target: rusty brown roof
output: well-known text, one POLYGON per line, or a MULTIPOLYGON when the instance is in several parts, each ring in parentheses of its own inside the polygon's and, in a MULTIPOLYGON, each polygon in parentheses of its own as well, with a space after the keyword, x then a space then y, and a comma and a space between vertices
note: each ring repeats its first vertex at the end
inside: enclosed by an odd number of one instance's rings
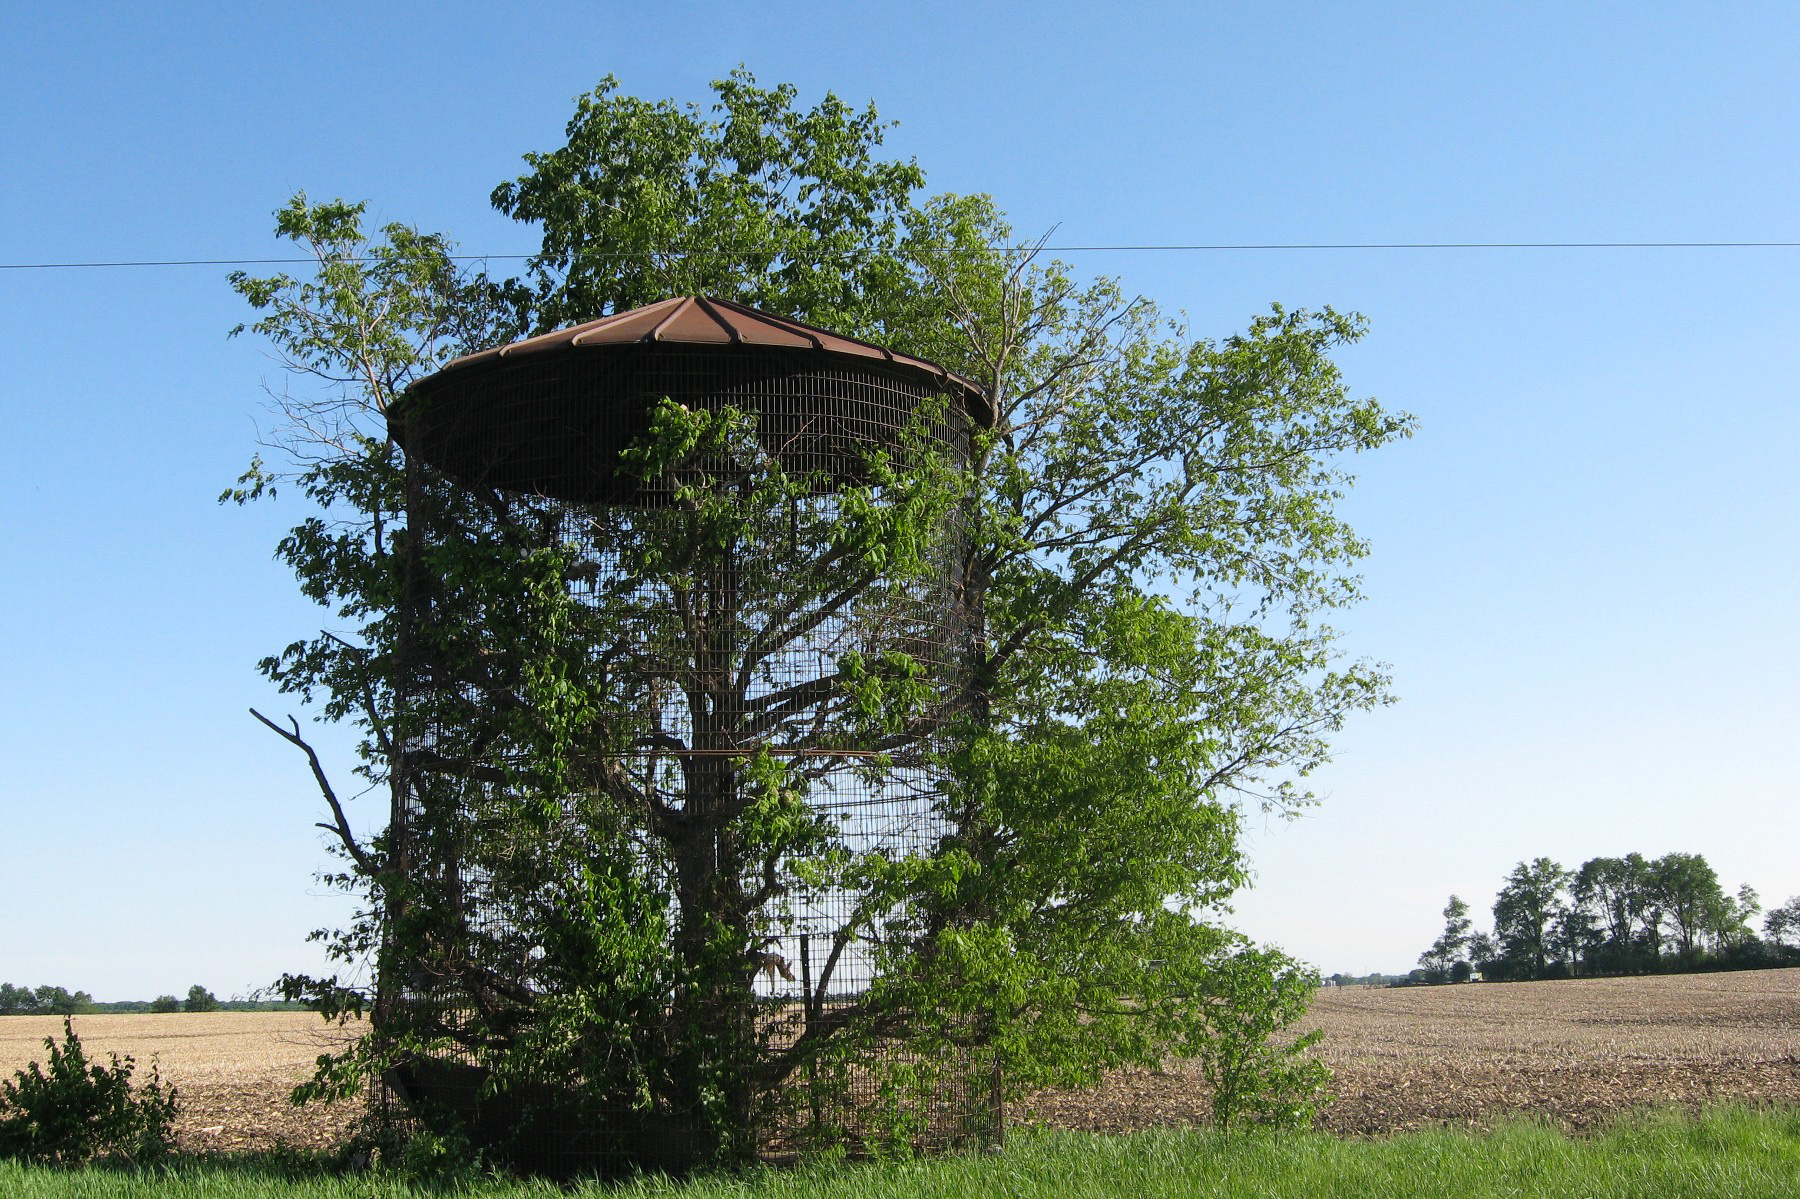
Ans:
POLYGON ((643 343, 763 346, 816 352, 834 357, 878 361, 907 375, 922 376, 948 390, 964 393, 979 418, 991 419, 991 409, 983 390, 971 381, 929 361, 718 298, 706 297, 677 297, 460 357, 445 365, 432 379, 469 367, 542 354, 575 352, 585 348, 643 343))

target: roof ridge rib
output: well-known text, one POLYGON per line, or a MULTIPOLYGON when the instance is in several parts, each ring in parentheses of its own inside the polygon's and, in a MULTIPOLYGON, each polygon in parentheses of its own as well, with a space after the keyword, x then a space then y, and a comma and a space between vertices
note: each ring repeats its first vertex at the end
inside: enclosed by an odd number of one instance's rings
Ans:
POLYGON ((731 343, 735 345, 743 344, 743 332, 718 310, 718 305, 729 303, 706 296, 694 296, 683 299, 684 306, 691 305, 695 307, 726 333, 731 343))
POLYGON ((691 343, 700 354, 727 344, 735 349, 818 353, 833 358, 877 363, 964 395, 976 420, 985 425, 993 420, 991 401, 979 385, 938 363, 888 347, 717 297, 674 296, 622 312, 615 312, 560 330, 552 330, 503 345, 457 357, 407 390, 424 393, 440 387, 445 376, 503 361, 524 363, 541 355, 555 356, 566 350, 600 350, 632 344, 679 348, 691 343))
POLYGON ((777 324, 798 335, 806 336, 817 349, 825 350, 829 349, 823 338, 828 337, 835 341, 847 343, 877 352, 890 363, 898 360, 895 352, 885 346, 843 333, 822 329, 802 323, 795 319, 747 308, 746 311, 767 322, 777 324))
MULTIPOLYGON (((828 348, 819 331, 811 327, 781 316, 717 297, 702 297, 700 301, 711 310, 715 305, 746 318, 751 322, 774 326, 809 342, 815 350, 824 350, 828 348)), ((719 317, 715 317, 732 333, 734 342, 741 341, 741 334, 737 327, 719 317)))
POLYGON ((664 330, 679 318, 688 305, 692 303, 691 297, 675 297, 661 303, 668 305, 668 313, 654 322, 649 330, 640 340, 651 342, 661 342, 664 330))

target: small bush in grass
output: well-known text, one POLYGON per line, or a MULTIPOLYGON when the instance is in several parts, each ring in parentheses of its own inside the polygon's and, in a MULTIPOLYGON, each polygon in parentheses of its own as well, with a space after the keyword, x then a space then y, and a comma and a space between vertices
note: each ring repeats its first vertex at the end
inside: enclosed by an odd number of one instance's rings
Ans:
POLYGON ((1286 1040, 1281 1034, 1304 1015, 1319 982, 1315 973, 1276 950, 1246 947, 1218 962, 1209 980, 1204 1012, 1209 1034, 1190 1047, 1212 1094, 1212 1123, 1221 1132, 1247 1123, 1278 1129, 1309 1129, 1320 1108, 1330 1101, 1328 1068, 1306 1052, 1324 1035, 1317 1029, 1286 1040))
POLYGON ((38 1164, 73 1166, 103 1159, 142 1164, 163 1158, 173 1151, 172 1126, 177 1110, 175 1087, 164 1085, 153 1060, 147 1083, 133 1087, 134 1058, 112 1054, 110 1067, 90 1063, 67 1017, 62 1045, 48 1036, 44 1043, 50 1054, 47 1071, 34 1061, 11 1080, 0 1080, 0 1156, 38 1164))

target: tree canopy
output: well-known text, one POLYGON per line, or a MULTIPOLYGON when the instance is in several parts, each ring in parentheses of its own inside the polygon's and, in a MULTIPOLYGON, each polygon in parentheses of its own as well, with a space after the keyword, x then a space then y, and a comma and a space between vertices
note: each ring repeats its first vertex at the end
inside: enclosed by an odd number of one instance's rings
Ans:
POLYGON ((189 1012, 210 1012, 219 1010, 221 1006, 220 1002, 212 992, 200 984, 195 984, 190 987, 182 1004, 183 1010, 189 1012))
MULTIPOLYGON (((883 910, 912 912, 905 934, 879 944, 880 980, 785 1067, 839 1068, 870 1036, 912 1037, 923 1061, 973 1035, 1008 1090, 1091 1080, 1103 1068, 1198 1053, 1217 1066, 1225 1121, 1237 1110, 1300 1119, 1318 1078, 1267 1034, 1296 1015, 1310 971, 1224 927, 1225 904, 1248 877, 1237 832, 1245 806, 1293 811, 1346 715, 1387 699, 1380 670, 1340 659, 1324 615, 1357 599, 1356 563, 1366 548, 1336 514, 1349 456, 1408 435, 1412 422, 1348 391, 1330 355, 1363 334, 1359 317, 1275 307, 1224 339, 1200 338, 1111 279, 1087 279, 1025 247, 987 196, 926 195, 918 166, 881 158, 882 122, 831 97, 809 110, 740 71, 716 85, 713 109, 622 97, 610 79, 579 101, 562 148, 525 156, 526 173, 493 191, 496 208, 539 229, 542 247, 522 278, 498 280, 453 258, 449 239, 398 225, 365 230, 362 204, 294 197, 276 225, 317 260, 311 277, 233 275, 261 335, 320 389, 279 395, 274 466, 257 459, 228 497, 245 502, 294 483, 314 507, 277 550, 336 627, 296 641, 261 663, 268 678, 362 732, 360 772, 389 785, 408 742, 397 688, 399 585, 409 544, 404 456, 381 423, 408 385, 457 354, 678 294, 713 294, 938 361, 983 386, 996 414, 966 463, 896 462, 794 542, 843 550, 783 572, 797 602, 818 598, 878 557, 886 566, 950 508, 964 533, 956 578, 974 629, 953 671, 927 679, 906 662, 842 662, 821 676, 820 701, 926 744, 947 783, 940 839, 906 858, 850 854, 806 816, 803 779, 768 762, 744 775, 733 835, 762 840, 775 895, 784 871, 826 870, 883 910)), ((579 738, 627 715, 628 692, 597 664, 597 608, 571 599, 583 563, 562 542, 528 540, 520 498, 463 515, 464 536, 437 559, 503 677, 482 675, 483 716, 527 766, 484 775, 485 822, 546 820, 544 844, 580 871, 513 862, 514 914, 536 941, 533 985, 473 999, 507 1010, 482 1050, 497 1071, 604 1075, 600 1086, 641 1098, 664 1086, 656 1062, 617 1055, 618 1029, 657 1021, 683 983, 681 875, 659 869, 655 821, 603 785, 576 787, 579 738)), ((298 725, 264 721, 309 754, 346 867, 335 879, 366 897, 363 918, 326 939, 346 965, 393 945, 393 912, 418 898, 380 836, 363 841, 298 725)), ((796 483, 762 461, 743 476, 731 506, 697 480, 691 516, 711 531, 692 544, 735 544, 760 511, 795 510, 796 483)), ((725 453, 754 413, 692 414, 665 408, 638 453, 648 469, 683 471, 702 445, 725 453)), ((323 1071, 314 1089, 325 1093, 395 1049, 375 1041, 323 1071)), ((361 1001, 355 986, 294 977, 288 990, 335 1010, 361 1001)), ((641 579, 690 568, 633 550, 641 579)), ((737 970, 755 942, 720 950, 737 970)))
MULTIPOLYGON (((1700 854, 1674 852, 1652 859, 1638 853, 1591 858, 1572 871, 1545 857, 1515 865, 1493 903, 1494 934, 1466 932, 1459 949, 1463 961, 1489 979, 1519 979, 1779 965, 1792 959, 1784 940, 1792 927, 1786 907, 1775 909, 1764 923, 1766 940, 1758 939, 1750 925, 1762 909, 1756 891, 1746 884, 1729 897, 1713 869, 1700 854)), ((1450 928, 1421 959, 1420 981, 1448 981, 1451 963, 1445 956, 1450 928)))
POLYGON ((1430 948, 1420 957, 1419 963, 1427 982, 1464 981, 1470 972, 1469 957, 1473 926, 1467 903, 1454 894, 1450 897, 1442 914, 1445 920, 1444 930, 1430 948))
POLYGON ((89 993, 79 990, 72 992, 63 987, 46 985, 33 988, 11 984, 0 983, 0 1015, 24 1015, 43 1014, 66 1015, 81 1014, 95 1010, 95 1001, 89 993))

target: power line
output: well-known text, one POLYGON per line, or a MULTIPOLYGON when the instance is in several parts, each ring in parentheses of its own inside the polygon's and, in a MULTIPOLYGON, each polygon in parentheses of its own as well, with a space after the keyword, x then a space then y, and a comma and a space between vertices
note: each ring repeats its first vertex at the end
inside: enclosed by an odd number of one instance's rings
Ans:
MULTIPOLYGON (((272 258, 188 259, 47 262, 27 263, 0 263, 0 270, 41 270, 202 266, 238 266, 316 264, 320 260, 312 257, 282 257, 272 258)), ((447 255, 448 259, 456 261, 486 261, 499 259, 522 260, 534 257, 528 254, 505 254, 501 255, 447 255)), ((364 264, 376 260, 368 257, 353 257, 333 260, 364 264)))
POLYGON ((1424 242, 1402 243, 1265 243, 1243 244, 1123 245, 1092 245, 1046 246, 1045 250, 1064 251, 1214 251, 1399 250, 1510 249, 1666 249, 1689 248, 1800 248, 1800 242, 1764 241, 1648 241, 1644 242, 1424 242))
MULTIPOLYGON (((1236 243, 1035 245, 993 246, 993 250, 1009 252, 1039 251, 1059 253, 1092 252, 1367 251, 1487 250, 1778 249, 1800 248, 1800 241, 1590 241, 1586 242, 1438 242, 1236 243)), ((24 262, 0 263, 0 270, 116 269, 158 267, 295 265, 316 263, 317 259, 309 257, 275 257, 263 258, 24 262)), ((528 260, 533 254, 463 254, 445 256, 454 261, 528 260)), ((728 253, 722 248, 703 253, 728 253)), ((607 257, 640 256, 615 253, 607 257)), ((372 259, 356 258, 348 261, 366 262, 372 259)))
MULTIPOLYGON (((279 258, 200 259, 39 262, 35 263, 0 263, 0 270, 43 270, 198 266, 238 266, 312 264, 320 260, 310 257, 287 257, 279 258)), ((460 255, 446 256, 454 260, 526 259, 533 256, 524 254, 502 255, 460 255)), ((353 258, 345 261, 358 262, 370 262, 370 258, 353 258)))

